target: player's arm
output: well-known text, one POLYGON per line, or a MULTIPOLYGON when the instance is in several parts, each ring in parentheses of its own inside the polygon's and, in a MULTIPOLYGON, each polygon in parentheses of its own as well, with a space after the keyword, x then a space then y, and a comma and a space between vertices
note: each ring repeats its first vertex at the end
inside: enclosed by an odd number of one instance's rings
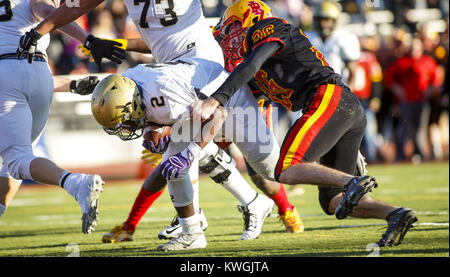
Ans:
POLYGON ((204 121, 210 118, 216 108, 220 105, 224 106, 229 100, 235 92, 251 80, 261 67, 266 60, 274 55, 280 49, 281 45, 277 42, 267 42, 257 47, 248 58, 245 58, 242 63, 239 64, 228 77, 222 85, 207 99, 193 104, 193 112, 194 116, 197 116, 204 121))
POLYGON ((249 82, 260 69, 264 62, 271 57, 280 49, 281 45, 277 42, 269 42, 261 45, 255 49, 249 57, 244 59, 242 63, 237 66, 225 81, 225 82, 210 96, 214 98, 223 106, 226 104, 235 92, 249 82))
POLYGON ((185 170, 190 167, 195 158, 199 156, 202 149, 210 142, 214 139, 220 130, 227 116, 227 112, 224 107, 220 106, 213 112, 211 119, 201 124, 201 132, 200 136, 195 138, 193 142, 190 143, 186 149, 168 158, 161 166, 162 169, 161 174, 168 180, 174 177, 178 177, 179 174, 185 170))
MULTIPOLYGON (((30 3, 32 12, 35 17, 40 21, 48 16, 57 9, 58 1, 54 0, 31 0, 30 3)), ((72 22, 68 24, 60 27, 58 30, 70 36, 83 43, 87 39, 88 33, 83 30, 78 24, 72 22)))
POLYGON ((54 84, 54 92, 69 92, 82 95, 87 95, 92 93, 99 81, 96 76, 88 76, 84 78, 75 80, 68 79, 63 77, 53 76, 54 84))
POLYGON ((78 0, 79 6, 67 6, 67 1, 48 16, 35 28, 34 28, 37 33, 42 36, 77 19, 77 18, 86 13, 97 6, 105 0, 84 0, 79 2, 78 0))
POLYGON ((150 54, 151 52, 148 46, 145 41, 141 38, 134 38, 130 39, 127 39, 127 46, 126 50, 129 51, 144 53, 146 53, 150 54))

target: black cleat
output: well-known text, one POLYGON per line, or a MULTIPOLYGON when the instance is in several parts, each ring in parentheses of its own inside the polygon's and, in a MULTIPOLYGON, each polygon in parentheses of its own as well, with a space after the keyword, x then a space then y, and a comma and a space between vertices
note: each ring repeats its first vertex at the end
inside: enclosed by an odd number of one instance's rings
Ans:
POLYGON ((386 219, 388 222, 388 227, 386 231, 382 236, 382 238, 377 244, 381 247, 388 245, 389 246, 396 246, 402 243, 402 241, 408 230, 413 227, 413 223, 418 221, 416 214, 413 210, 403 207, 398 209, 397 209, 392 212, 388 215, 386 219))
POLYGON ((359 201, 362 197, 373 189, 377 187, 377 184, 374 177, 368 176, 362 176, 360 177, 355 177, 350 180, 348 184, 345 185, 345 193, 338 206, 336 209, 335 214, 337 219, 343 219, 353 212, 353 208, 357 205, 359 201))

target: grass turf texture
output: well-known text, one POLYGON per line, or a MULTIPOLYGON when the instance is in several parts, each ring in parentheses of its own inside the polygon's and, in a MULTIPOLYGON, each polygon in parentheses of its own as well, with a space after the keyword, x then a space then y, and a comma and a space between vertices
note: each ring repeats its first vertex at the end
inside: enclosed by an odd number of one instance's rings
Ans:
MULTIPOLYGON (((200 179, 200 203, 208 219, 209 227, 206 233, 208 244, 207 249, 162 253, 155 250, 158 245, 165 242, 157 238, 157 234, 170 223, 175 213, 170 201, 167 189, 149 210, 138 227, 133 242, 110 244, 102 244, 101 239, 102 235, 125 220, 140 188, 140 181, 113 182, 105 185, 100 202, 100 221, 94 233, 87 235, 81 233, 81 212, 77 202, 59 188, 48 186, 22 187, 0 221, 0 257, 16 256, 59 256, 78 255, 82 257, 99 256, 121 256, 200 257, 365 257, 371 254, 377 256, 377 250, 372 248, 368 244, 377 242, 386 229, 386 221, 375 219, 352 219, 338 220, 333 216, 328 216, 323 213, 318 202, 317 188, 313 186, 303 186, 306 192, 302 195, 289 197, 291 203, 297 207, 306 227, 305 233, 287 234, 277 218, 277 211, 275 206, 271 217, 266 220, 261 237, 252 241, 237 241, 242 232, 243 220, 236 208, 238 202, 229 193, 206 177, 200 179)), ((396 247, 379 248, 379 257, 449 257, 449 163, 438 164, 369 166, 369 174, 376 176, 379 186, 371 195, 379 200, 399 206, 406 206, 415 210, 419 219, 416 226, 408 232, 402 244, 396 247)))

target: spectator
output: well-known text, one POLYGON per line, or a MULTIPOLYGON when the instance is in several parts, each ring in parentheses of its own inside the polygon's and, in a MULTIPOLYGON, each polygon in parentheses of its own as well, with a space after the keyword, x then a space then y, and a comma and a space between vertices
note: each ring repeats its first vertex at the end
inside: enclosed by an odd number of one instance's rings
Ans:
POLYGON ((418 154, 423 160, 424 156, 423 150, 419 148, 417 137, 423 109, 428 93, 431 89, 436 89, 441 85, 439 77, 436 73, 438 65, 433 58, 423 53, 423 44, 419 37, 415 37, 412 42, 409 53, 404 56, 399 58, 386 70, 385 79, 387 85, 392 91, 400 103, 400 123, 397 132, 398 137, 397 160, 411 159, 412 154, 418 154), (405 147, 410 140, 413 145, 413 153, 405 153, 405 147))
POLYGON ((379 111, 381 103, 382 81, 383 75, 381 67, 374 52, 376 48, 376 40, 372 37, 360 37, 361 47, 361 58, 357 61, 355 81, 353 91, 358 97, 366 113, 367 123, 366 129, 362 143, 362 152, 365 156, 368 162, 377 162, 377 136, 378 132, 377 123, 375 115, 379 111))

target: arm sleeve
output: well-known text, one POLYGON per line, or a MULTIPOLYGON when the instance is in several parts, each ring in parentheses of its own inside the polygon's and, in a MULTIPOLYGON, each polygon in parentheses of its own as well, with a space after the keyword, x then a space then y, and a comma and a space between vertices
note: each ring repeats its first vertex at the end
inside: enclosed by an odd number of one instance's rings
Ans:
POLYGON ((249 82, 258 71, 266 60, 272 56, 277 53, 277 52, 281 46, 278 42, 268 42, 258 46, 257 48, 253 50, 252 54, 241 63, 236 68, 229 76, 221 86, 211 96, 213 97, 221 103, 221 105, 225 105, 236 91, 249 82))

